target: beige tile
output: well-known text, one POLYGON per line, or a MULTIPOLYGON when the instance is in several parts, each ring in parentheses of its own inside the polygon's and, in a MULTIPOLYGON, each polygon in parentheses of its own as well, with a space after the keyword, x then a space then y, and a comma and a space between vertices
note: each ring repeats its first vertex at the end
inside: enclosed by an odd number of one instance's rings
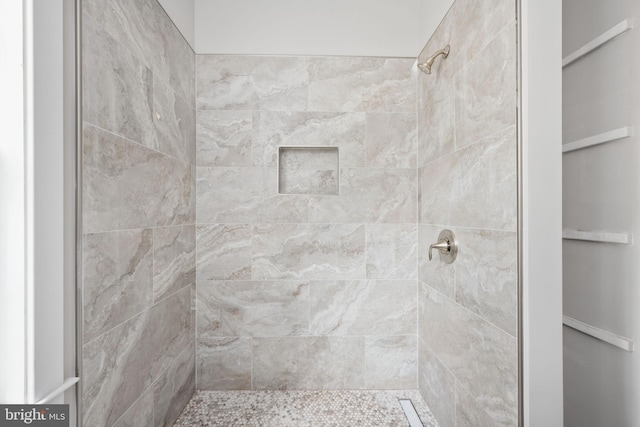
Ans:
POLYGON ((247 224, 216 224, 212 225, 197 225, 197 272, 199 280, 244 280, 251 279, 252 246, 251 237, 251 226, 247 224))
POLYGON ((365 376, 367 389, 417 389, 417 343, 415 334, 408 336, 389 336, 365 337, 365 353, 366 357, 365 376))
POLYGON ((216 337, 218 338, 199 339, 197 350, 197 374, 198 382, 197 386, 199 390, 251 390, 251 338, 247 337, 216 337))
POLYGON ((286 224, 270 225, 264 224, 253 227, 253 253, 252 274, 254 280, 285 279, 363 279, 365 275, 365 229, 363 225, 355 224, 286 224))
MULTIPOLYGON (((454 299, 456 270, 459 266, 457 261, 451 264, 447 264, 440 260, 440 256, 437 250, 432 251, 433 259, 429 262, 428 253, 429 246, 438 242, 439 233, 447 226, 438 226, 419 224, 418 255, 419 281, 437 290, 444 295, 452 299, 454 299)), ((458 238, 459 244, 464 246, 464 243, 458 238)), ((457 234, 457 229, 452 229, 453 232, 457 234)))
POLYGON ((513 426, 518 424, 510 421, 506 423, 497 421, 489 416, 485 411, 482 405, 478 404, 470 393, 465 390, 458 383, 456 386, 456 427, 479 427, 502 426, 513 426))
POLYGON ((299 337, 297 338, 254 338, 252 342, 253 366, 253 386, 255 390, 272 389, 282 390, 293 389, 361 389, 365 387, 364 374, 364 337, 299 337))
POLYGON ((284 194, 320 194, 337 195, 339 191, 339 153, 337 147, 285 147, 279 149, 278 177, 279 193, 284 194))
POLYGON ((371 167, 402 168, 416 168, 418 146, 417 115, 412 113, 367 113, 366 123, 366 166, 371 167))
POLYGON ((186 405, 190 400, 195 391, 195 348, 192 341, 179 356, 174 361, 154 385, 154 404, 153 408, 154 426, 159 427, 172 426, 186 405))
POLYGON ((424 104, 418 113, 419 131, 419 166, 423 166, 427 163, 455 151, 455 106, 456 96, 454 82, 447 82, 438 87, 431 93, 421 93, 422 100, 424 104))
POLYGON ((117 422, 112 427, 153 427, 154 418, 153 414, 154 404, 154 400, 153 388, 149 387, 135 403, 129 407, 129 408, 117 422))
POLYGON ((438 422, 441 427, 456 427, 456 385, 455 378, 442 362, 441 362, 423 340, 419 339, 419 347, 418 351, 419 357, 418 380, 420 393, 428 404, 438 422))
POLYGON ((233 168, 229 167, 207 168, 198 167, 197 172, 197 223, 270 223, 293 222, 307 222, 307 197, 295 195, 279 195, 277 187, 277 168, 233 168))
POLYGON ((198 90, 196 103, 199 110, 276 110, 303 111, 307 110, 308 82, 307 59, 303 57, 247 56, 225 55, 197 55, 197 84, 198 90))
POLYGON ((415 224, 366 224, 366 267, 368 279, 382 279, 413 280, 417 279, 417 251, 418 241, 417 228, 415 224))
POLYGON ((414 76, 411 71, 413 60, 407 59, 351 57, 310 57, 309 62, 309 109, 319 111, 415 112, 415 105, 416 97, 414 76))
POLYGON ((311 196, 309 204, 309 218, 311 222, 318 223, 332 222, 345 223, 410 223, 416 221, 416 169, 347 168, 342 168, 340 179, 340 196, 311 196))
POLYGON ((307 335, 309 330, 309 284, 305 282, 287 282, 283 281, 271 282, 216 281, 198 281, 198 322, 198 338, 207 338, 222 336, 256 336, 271 337, 297 335, 307 335))
POLYGON ((83 244, 83 340, 87 342, 134 316, 153 304, 153 234, 151 229, 115 232, 84 235, 83 244))
POLYGON ((157 228, 153 230, 154 244, 154 301, 157 301, 187 286, 194 284, 196 276, 195 253, 196 245, 195 226, 191 225, 157 228))
POLYGON ((199 110, 197 114, 197 166, 250 166, 252 162, 252 134, 253 130, 252 111, 219 111, 199 110))
POLYGON ((310 313, 311 320, 310 329, 312 335, 407 335, 416 333, 416 281, 364 281, 315 281, 311 282, 310 313))
POLYGON ((196 126, 195 106, 178 96, 169 85, 154 78, 153 85, 153 118, 156 141, 156 146, 159 151, 192 165, 196 162, 195 126, 196 126))

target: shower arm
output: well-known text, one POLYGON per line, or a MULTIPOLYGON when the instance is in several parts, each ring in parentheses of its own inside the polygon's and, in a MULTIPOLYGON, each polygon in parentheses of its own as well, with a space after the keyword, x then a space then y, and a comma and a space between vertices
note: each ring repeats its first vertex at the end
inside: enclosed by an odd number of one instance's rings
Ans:
POLYGON ((427 74, 431 74, 431 69, 434 62, 437 57, 441 55, 445 58, 447 57, 450 51, 450 46, 448 43, 444 48, 440 49, 431 56, 423 63, 418 63, 418 68, 422 71, 427 74))

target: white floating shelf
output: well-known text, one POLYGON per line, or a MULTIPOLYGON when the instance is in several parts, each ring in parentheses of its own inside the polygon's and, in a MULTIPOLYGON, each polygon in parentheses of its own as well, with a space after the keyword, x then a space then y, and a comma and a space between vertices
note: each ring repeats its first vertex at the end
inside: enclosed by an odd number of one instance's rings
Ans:
POLYGON ((634 352, 634 343, 632 339, 622 336, 613 333, 593 326, 573 318, 565 315, 563 318, 563 324, 573 329, 593 337, 629 352, 634 352))
POLYGON ((594 146, 601 144, 615 141, 629 137, 633 135, 633 127, 624 127, 590 137, 563 144, 562 149, 563 153, 570 152, 594 146))
POLYGON ((632 244, 632 237, 631 233, 621 233, 598 231, 586 231, 567 229, 563 229, 563 239, 572 240, 577 240, 595 242, 603 243, 626 244, 632 244))
POLYGON ((563 67, 565 67, 582 57, 588 54, 599 47, 632 28, 633 28, 633 21, 630 19, 626 19, 608 30, 585 45, 563 59, 563 67))

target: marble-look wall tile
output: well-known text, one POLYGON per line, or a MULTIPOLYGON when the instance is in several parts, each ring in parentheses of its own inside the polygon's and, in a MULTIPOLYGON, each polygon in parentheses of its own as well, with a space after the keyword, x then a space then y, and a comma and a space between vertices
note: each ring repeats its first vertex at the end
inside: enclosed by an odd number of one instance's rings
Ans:
POLYGON ((252 343, 253 363, 253 387, 258 390, 267 389, 285 390, 290 389, 360 389, 365 388, 364 361, 364 337, 287 337, 285 338, 254 338, 252 343))
MULTIPOLYGON (((496 426, 495 420, 486 413, 484 408, 479 404, 475 400, 471 394, 458 384, 456 386, 456 427, 491 427, 496 426)), ((517 425, 517 422, 511 425, 517 425)))
POLYGON ((251 226, 247 224, 216 224, 212 225, 197 225, 197 273, 199 280, 244 280, 251 279, 252 246, 251 235, 251 226))
POLYGON ((488 229, 515 231, 517 215, 516 135, 514 126, 485 139, 425 165, 421 170, 421 222, 431 224, 446 224, 488 229))
POLYGON ((310 307, 310 330, 312 335, 407 335, 416 333, 416 281, 369 281, 361 280, 359 281, 315 281, 311 282, 310 307))
POLYGON ((173 362, 154 385, 154 427, 171 427, 193 395, 195 391, 195 363, 194 344, 192 341, 173 362))
POLYGON ((277 190, 277 172, 275 168, 221 168, 197 168, 197 217, 198 223, 270 223, 293 222, 307 222, 307 200, 306 196, 278 195, 277 190))
POLYGON ((252 166, 252 151, 253 115, 252 111, 228 111, 202 110, 197 112, 197 166, 252 166))
POLYGON ((418 148, 417 117, 415 112, 409 113, 366 113, 366 164, 369 167, 404 168, 415 168, 418 148))
POLYGON ((456 96, 454 84, 451 82, 438 87, 433 93, 425 94, 421 94, 424 104, 418 113, 419 129, 419 165, 423 165, 426 163, 437 159, 444 155, 455 151, 455 108, 456 96))
POLYGON ((142 395, 123 415, 112 427, 154 427, 154 400, 153 388, 149 387, 142 395))
POLYGON ((154 229, 154 280, 153 284, 154 292, 154 300, 157 301, 181 289, 194 283, 196 271, 195 261, 196 238, 194 225, 184 225, 186 226, 166 227, 154 229))
POLYGON ((197 109, 202 110, 272 110, 303 111, 307 110, 308 94, 308 82, 307 59, 303 57, 292 57, 216 55, 197 55, 197 109))
POLYGON ((152 115, 153 101, 153 75, 150 69, 135 56, 125 49, 108 34, 104 32, 98 23, 85 14, 83 21, 83 119, 100 127, 153 149, 157 146, 152 115))
POLYGON ((215 281, 198 281, 197 313, 198 337, 203 338, 226 336, 254 336, 270 337, 300 335, 307 335, 309 330, 309 284, 305 282, 287 282, 283 281, 273 282, 215 281))
POLYGON ((417 343, 415 334, 406 336, 387 336, 365 337, 365 380, 367 389, 417 389, 417 343))
POLYGON ((253 280, 285 279, 363 279, 365 275, 364 253, 365 249, 365 226, 357 224, 291 224, 269 225, 268 224, 253 226, 253 280))
POLYGON ((84 380, 82 394, 84 410, 83 419, 85 425, 97 427, 111 425, 139 398, 141 393, 155 382, 187 346, 192 338, 190 334, 190 289, 186 289, 164 300, 150 309, 120 325, 97 338, 83 345, 84 380))
POLYGON ((441 427, 456 427, 456 384, 454 376, 423 341, 419 338, 419 366, 418 381, 421 394, 429 406, 441 427))
POLYGON ((253 161, 255 166, 275 166, 277 161, 277 146, 330 146, 339 148, 341 167, 360 167, 365 165, 365 127, 366 122, 364 113, 305 112, 284 111, 280 112, 267 112, 263 111, 254 113, 255 137, 253 148, 253 161))
POLYGON ((416 194, 417 178, 415 169, 346 168, 342 168, 340 182, 340 197, 315 195, 309 199, 309 218, 311 222, 366 223, 411 223, 416 221, 416 194))
POLYGON ((87 342, 146 309, 152 305, 153 299, 153 235, 151 229, 94 234, 84 235, 83 250, 83 340, 87 342))
POLYGON ((251 390, 251 368, 252 364, 251 353, 251 337, 217 337, 216 338, 198 339, 197 356, 197 389, 202 390, 251 390))
POLYGON ((464 66, 460 73, 456 76, 455 119, 456 147, 461 148, 498 132, 513 125, 516 121, 516 55, 515 28, 513 24, 504 30, 470 62, 464 66))
POLYGON ((103 26, 105 30, 121 43, 126 49, 146 64, 157 75, 164 81, 170 84, 185 100, 193 102, 195 89, 195 55, 191 48, 165 12, 157 0, 87 0, 83 2, 83 10, 103 26))
POLYGON ((309 109, 315 111, 357 111, 380 112, 415 112, 416 94, 415 79, 412 69, 413 60, 407 59, 350 57, 310 57, 309 62, 309 109))
POLYGON ((187 164, 195 164, 196 158, 195 140, 196 136, 195 125, 196 118, 194 106, 181 98, 166 84, 155 79, 153 83, 153 118, 155 126, 155 137, 158 151, 174 157, 187 164))
MULTIPOLYGON (((433 260, 429 262, 428 255, 428 250, 430 245, 438 242, 438 237, 444 226, 440 225, 436 226, 421 224, 419 225, 418 250, 418 258, 419 278, 420 282, 430 286, 449 298, 454 300, 455 294, 455 277, 458 260, 450 265, 440 261, 440 254, 436 251, 433 252, 433 260)), ((453 229, 454 233, 457 233, 457 229, 453 229)), ((461 242, 459 237, 457 241, 461 242)), ((424 326, 429 328, 429 325, 424 326)))
POLYGON ((446 60, 436 60, 433 66, 431 75, 421 75, 420 79, 423 85, 422 93, 433 93, 446 82, 451 82, 456 74, 490 42, 506 25, 514 25, 516 14, 516 2, 512 0, 498 0, 494 1, 480 0, 456 0, 436 31, 417 58, 423 63, 433 53, 447 44, 451 45, 451 51, 446 60))
POLYGON ((279 194, 328 194, 337 195, 339 191, 339 153, 337 147, 282 147, 279 152, 278 175, 279 194))
POLYGON ((464 243, 461 247, 456 263, 456 288, 455 301, 462 305, 511 335, 515 337, 517 333, 517 236, 515 232, 506 232, 468 229, 456 230, 456 237, 464 243))
POLYGON ((83 196, 83 224, 85 233, 180 224, 194 222, 194 195, 192 191, 193 179, 191 166, 157 152, 153 151, 92 126, 85 124, 83 143, 83 171, 84 177, 83 196))
POLYGON ((366 224, 366 273, 368 279, 384 279, 413 280, 417 278, 417 228, 415 224, 366 224))
POLYGON ((495 425, 512 426, 517 424, 518 404, 518 364, 517 340, 435 291, 427 287, 424 311, 424 324, 430 326, 421 335, 441 361, 451 372, 460 384, 474 396, 476 400, 494 420, 495 425))

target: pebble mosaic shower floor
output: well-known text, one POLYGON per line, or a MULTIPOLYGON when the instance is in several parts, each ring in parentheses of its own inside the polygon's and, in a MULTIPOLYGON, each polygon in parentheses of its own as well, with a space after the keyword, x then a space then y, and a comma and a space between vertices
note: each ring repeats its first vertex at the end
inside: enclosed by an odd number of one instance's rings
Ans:
POLYGON ((197 391, 174 425, 174 427, 215 427, 219 426, 232 427, 353 427, 408 427, 409 423, 399 403, 399 399, 411 399, 424 427, 439 427, 426 404, 417 391, 355 391, 313 390, 295 390, 293 391, 197 391))

